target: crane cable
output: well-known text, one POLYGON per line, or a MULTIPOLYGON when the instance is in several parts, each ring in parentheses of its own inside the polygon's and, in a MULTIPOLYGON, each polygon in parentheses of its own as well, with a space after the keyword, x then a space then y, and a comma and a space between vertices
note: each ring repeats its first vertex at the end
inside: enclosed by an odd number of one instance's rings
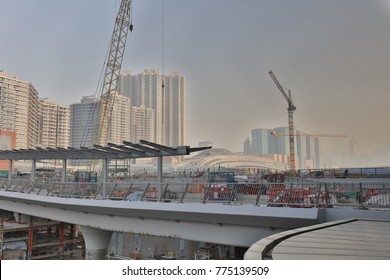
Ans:
POLYGON ((165 56, 165 1, 163 0, 162 3, 162 94, 164 94, 165 82, 164 83, 165 77, 165 56))

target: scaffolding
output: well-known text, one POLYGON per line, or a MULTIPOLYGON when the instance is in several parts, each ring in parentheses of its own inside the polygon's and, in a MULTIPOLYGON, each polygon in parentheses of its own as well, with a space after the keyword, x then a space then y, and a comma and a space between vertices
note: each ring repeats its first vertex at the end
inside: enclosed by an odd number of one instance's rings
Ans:
POLYGON ((5 260, 13 260, 20 259, 24 260, 37 259, 85 259, 85 245, 82 236, 80 235, 76 225, 69 224, 56 221, 44 220, 34 221, 31 216, 29 222, 23 222, 20 218, 15 219, 13 213, 6 211, 2 211, 1 216, 0 243, 0 259, 5 260))

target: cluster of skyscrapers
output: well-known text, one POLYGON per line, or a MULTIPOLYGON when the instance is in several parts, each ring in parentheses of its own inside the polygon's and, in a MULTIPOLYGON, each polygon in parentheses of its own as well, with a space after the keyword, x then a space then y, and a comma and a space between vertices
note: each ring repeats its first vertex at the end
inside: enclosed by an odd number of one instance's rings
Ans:
MULTIPOLYGON (((256 155, 288 163, 290 154, 289 145, 289 131, 288 127, 280 127, 273 129, 253 129, 251 132, 251 137, 246 139, 244 143, 244 155, 256 155)), ((295 156, 296 167, 303 169, 321 168, 322 164, 322 145, 319 137, 304 132, 299 130, 294 130, 295 156)))
MULTIPOLYGON (((83 96, 80 102, 69 105, 61 105, 52 100, 38 97, 38 92, 31 83, 19 79, 3 71, 0 74, 0 130, 16 132, 16 149, 23 149, 34 148, 38 146, 45 147, 69 147, 92 146, 94 142, 99 110, 99 101, 97 96, 83 96)), ((179 146, 184 144, 185 82, 185 77, 176 72, 165 76, 157 70, 146 70, 141 73, 134 75, 129 72, 124 72, 121 76, 118 86, 118 90, 115 94, 115 101, 111 119, 108 141, 119 144, 125 141, 137 142, 142 139, 170 146, 179 146)))

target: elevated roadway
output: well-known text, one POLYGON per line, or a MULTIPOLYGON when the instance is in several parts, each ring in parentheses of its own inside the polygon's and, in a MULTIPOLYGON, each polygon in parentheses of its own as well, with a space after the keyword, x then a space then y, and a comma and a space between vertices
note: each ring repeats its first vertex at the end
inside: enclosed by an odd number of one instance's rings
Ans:
POLYGON ((289 230, 347 218, 389 219, 388 208, 384 207, 367 210, 356 204, 345 207, 323 207, 319 205, 310 207, 267 207, 267 204, 255 203, 251 201, 238 201, 238 192, 234 202, 229 197, 224 200, 204 200, 196 202, 183 199, 130 201, 113 199, 101 197, 89 198, 83 196, 75 197, 56 195, 52 192, 38 188, 37 184, 31 184, 33 189, 17 188, 22 186, 14 181, 16 187, 3 187, 0 191, 1 209, 23 214, 33 216, 80 225, 86 244, 86 259, 104 259, 107 253, 107 249, 113 232, 125 232, 200 241, 238 246, 249 247, 262 238, 289 230))

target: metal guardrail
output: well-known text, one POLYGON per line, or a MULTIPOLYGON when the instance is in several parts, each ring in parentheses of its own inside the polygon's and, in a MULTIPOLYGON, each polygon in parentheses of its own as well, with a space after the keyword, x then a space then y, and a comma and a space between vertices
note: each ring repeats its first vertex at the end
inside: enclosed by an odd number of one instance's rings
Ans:
POLYGON ((14 180, 0 179, 0 190, 5 191, 69 198, 118 200, 159 202, 196 203, 219 203, 227 205, 249 205, 275 207, 298 207, 302 208, 323 207, 345 207, 366 209, 373 208, 385 208, 390 209, 390 183, 334 183, 312 182, 277 183, 225 183, 191 182, 165 183, 159 186, 156 182, 134 181, 119 181, 106 183, 106 196, 103 196, 103 184, 47 182, 32 181, 16 179, 14 180))

